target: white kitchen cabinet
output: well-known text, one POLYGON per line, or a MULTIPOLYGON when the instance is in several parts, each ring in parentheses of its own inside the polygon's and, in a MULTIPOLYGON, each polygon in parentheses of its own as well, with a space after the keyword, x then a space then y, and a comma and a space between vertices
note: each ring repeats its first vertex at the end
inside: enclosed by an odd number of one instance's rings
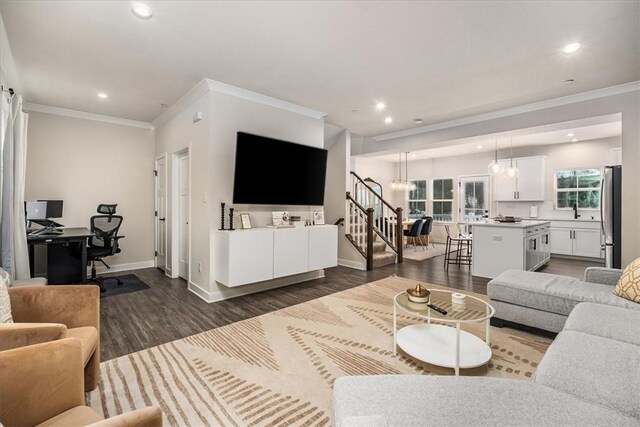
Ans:
POLYGON ((601 247, 601 235, 600 224, 597 222, 566 221, 553 221, 551 225, 551 254, 597 258, 603 258, 603 253, 601 247))
POLYGON ((513 158, 513 165, 518 168, 519 173, 517 178, 508 177, 505 171, 511 164, 511 159, 498 160, 503 172, 495 176, 493 182, 494 200, 499 201, 542 201, 545 197, 545 157, 528 157, 524 158, 513 158))

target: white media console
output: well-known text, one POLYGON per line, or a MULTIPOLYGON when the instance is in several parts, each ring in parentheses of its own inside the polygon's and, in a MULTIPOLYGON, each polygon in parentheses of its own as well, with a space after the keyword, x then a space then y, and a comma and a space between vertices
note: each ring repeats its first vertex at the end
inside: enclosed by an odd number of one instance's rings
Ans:
POLYGON ((215 280, 228 287, 240 286, 337 266, 338 234, 338 227, 334 225, 318 225, 301 228, 257 228, 245 230, 223 231, 216 231, 215 240, 215 280))

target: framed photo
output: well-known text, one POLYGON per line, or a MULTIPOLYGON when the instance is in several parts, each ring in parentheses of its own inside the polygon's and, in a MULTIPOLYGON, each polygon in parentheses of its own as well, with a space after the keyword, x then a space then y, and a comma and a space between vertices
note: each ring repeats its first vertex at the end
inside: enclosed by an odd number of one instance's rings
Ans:
POLYGON ((287 211, 273 211, 272 214, 273 225, 278 226, 289 225, 289 212, 287 211))
POLYGON ((314 211, 313 214, 313 221, 314 225, 323 225, 325 224, 324 215, 324 211, 314 211))
POLYGON ((244 229, 250 229, 252 228, 251 223, 251 218, 249 213, 245 212, 239 214, 241 228, 244 229))

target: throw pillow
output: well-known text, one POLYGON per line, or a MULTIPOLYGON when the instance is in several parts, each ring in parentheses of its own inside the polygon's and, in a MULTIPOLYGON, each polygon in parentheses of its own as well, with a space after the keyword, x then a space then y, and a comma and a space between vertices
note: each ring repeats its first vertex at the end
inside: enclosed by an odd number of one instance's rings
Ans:
POLYGON ((0 268, 0 323, 13 323, 11 311, 10 299, 8 291, 9 280, 9 276, 7 272, 0 268))
POLYGON ((615 291, 616 295, 634 302, 640 303, 640 258, 638 258, 630 263, 624 270, 616 286, 615 291))

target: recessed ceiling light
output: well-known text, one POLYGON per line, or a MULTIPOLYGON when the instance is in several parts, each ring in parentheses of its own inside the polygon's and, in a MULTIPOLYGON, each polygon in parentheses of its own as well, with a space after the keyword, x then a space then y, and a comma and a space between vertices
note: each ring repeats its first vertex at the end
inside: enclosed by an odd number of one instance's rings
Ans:
POLYGON ((568 132, 567 137, 573 137, 576 135, 573 133, 569 133, 568 132))
POLYGON ((580 141, 576 138, 573 138, 572 141, 573 142, 577 142, 580 141))
POLYGON ((167 108, 168 106, 168 104, 164 103, 162 103, 160 104, 162 108, 167 108))
POLYGON ((152 16, 152 11, 150 7, 144 4, 140 3, 133 3, 131 9, 133 14, 137 17, 141 19, 146 20, 150 19, 152 16))
POLYGON ((388 124, 391 123, 392 123, 393 120, 392 117, 386 117, 384 120, 384 122, 388 124))
POLYGON ((377 110, 382 110, 386 108, 386 107, 385 103, 381 102, 376 103, 376 106, 375 106, 377 110))
POLYGON ((415 122, 413 123, 419 124, 423 123, 424 120, 420 118, 417 118, 413 120, 415 122))
POLYGON ((103 92, 99 92, 98 91, 97 96, 102 99, 106 99, 108 98, 108 94, 107 94, 103 92))
POLYGON ((570 84, 574 83, 575 80, 573 79, 568 79, 563 82, 566 84, 570 84))
POLYGON ((358 110, 356 109, 354 109, 352 110, 351 111, 352 114, 357 114, 358 112, 358 110))
POLYGON ((581 49, 581 44, 577 42, 573 42, 573 43, 568 44, 563 47, 563 52, 567 54, 571 54, 576 52, 581 49))
POLYGON ((484 147, 482 145, 478 145, 477 148, 477 149, 481 149, 484 147))

